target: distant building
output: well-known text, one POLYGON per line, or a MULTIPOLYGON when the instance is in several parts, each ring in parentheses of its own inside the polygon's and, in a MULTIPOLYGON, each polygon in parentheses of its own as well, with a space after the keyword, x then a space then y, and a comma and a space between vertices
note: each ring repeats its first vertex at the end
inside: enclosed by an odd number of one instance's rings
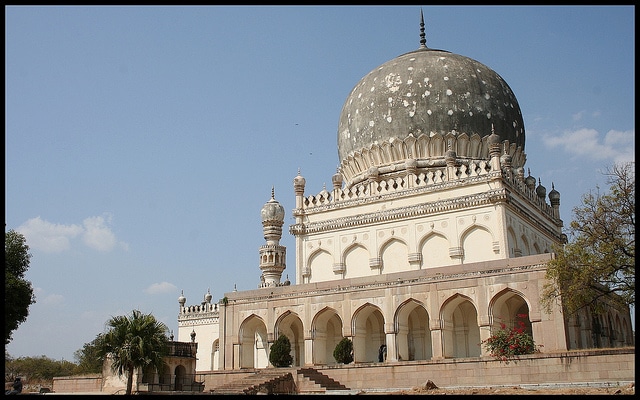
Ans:
POLYGON ((208 291, 200 304, 188 305, 184 293, 179 297, 178 341, 197 342, 196 372, 268 367, 269 346, 283 333, 291 341, 294 366, 334 365, 333 349, 344 336, 353 340, 355 363, 376 362, 380 345, 387 345, 386 362, 487 356, 481 344, 501 322, 523 321, 542 352, 633 345, 630 311, 612 309, 601 315, 581 314, 576 318, 564 316, 559 305, 548 315, 540 305, 540 295, 545 279, 546 262, 552 258, 551 247, 564 241, 559 210, 560 194, 551 182, 550 191, 525 168, 525 126, 518 101, 507 83, 492 69, 471 58, 427 47, 422 21, 419 48, 385 62, 362 78, 347 97, 340 116, 337 137, 340 164, 331 185, 313 196, 305 192, 305 179, 300 173, 292 179, 296 202, 289 232, 295 236, 295 284, 282 280, 286 265, 286 248, 280 245, 285 212, 273 193, 261 211, 265 243, 260 248, 256 290, 229 292, 216 304, 208 291))

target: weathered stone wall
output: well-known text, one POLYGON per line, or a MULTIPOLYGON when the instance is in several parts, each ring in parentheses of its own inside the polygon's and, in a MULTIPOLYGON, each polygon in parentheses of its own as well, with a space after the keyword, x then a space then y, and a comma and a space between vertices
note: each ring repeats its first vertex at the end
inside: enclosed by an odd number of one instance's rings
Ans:
POLYGON ((54 377, 52 391, 56 393, 83 393, 102 392, 102 374, 86 374, 88 375, 64 377, 54 377))
POLYGON ((602 382, 624 382, 635 381, 635 348, 623 348, 621 349, 574 351, 553 354, 545 353, 522 356, 516 361, 506 364, 491 357, 484 357, 479 362, 477 358, 457 359, 448 359, 424 362, 403 362, 395 364, 362 364, 349 367, 329 367, 316 369, 352 389, 370 389, 411 388, 423 386, 429 379, 439 387, 516 385, 537 384, 568 384, 602 382))
MULTIPOLYGON (((558 353, 544 353, 522 356, 516 361, 506 364, 490 357, 446 359, 427 361, 405 361, 390 363, 363 363, 322 367, 318 366, 314 368, 351 389, 409 389, 423 386, 429 379, 439 388, 456 387, 476 387, 510 385, 528 385, 596 383, 607 384, 635 382, 635 347, 573 351, 558 353)), ((99 392, 102 380, 100 375, 77 377, 62 377, 54 378, 53 392, 60 393, 99 392)), ((252 375, 256 370, 245 370, 213 371, 198 373, 196 380, 204 382, 204 394, 216 387, 252 375)), ((293 378, 298 383, 298 377, 293 378)))

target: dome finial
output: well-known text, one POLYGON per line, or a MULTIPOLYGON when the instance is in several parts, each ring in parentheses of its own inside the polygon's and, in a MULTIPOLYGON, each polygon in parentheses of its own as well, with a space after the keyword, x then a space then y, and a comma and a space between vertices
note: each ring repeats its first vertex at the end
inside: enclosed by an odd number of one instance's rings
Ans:
POLYGON ((426 39, 425 30, 424 25, 425 27, 424 21, 422 7, 421 9, 421 13, 420 32, 420 48, 427 48, 426 43, 426 39))
POLYGON ((274 186, 272 186, 271 195, 271 199, 275 199, 274 190, 274 186))

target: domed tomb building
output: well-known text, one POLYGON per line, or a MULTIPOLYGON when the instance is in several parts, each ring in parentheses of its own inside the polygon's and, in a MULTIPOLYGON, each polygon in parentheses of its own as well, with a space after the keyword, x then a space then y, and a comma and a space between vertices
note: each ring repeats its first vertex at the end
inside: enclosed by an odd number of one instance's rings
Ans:
POLYGON ((295 284, 283 279, 287 249, 280 245, 285 212, 273 194, 261 211, 265 243, 259 250, 258 289, 226 293, 219 303, 212 303, 209 291, 200 305, 187 306, 185 296, 179 297, 178 340, 198 342, 196 372, 269 367, 269 346, 283 333, 291 342, 294 366, 334 365, 333 350, 344 336, 353 340, 355 363, 377 362, 380 345, 387 345, 386 362, 477 357, 489 355, 481 344, 501 322, 511 325, 521 320, 543 353, 593 347, 616 347, 633 343, 629 313, 613 311, 605 316, 564 317, 559 306, 547 314, 539 302, 545 279, 545 266, 552 256, 552 245, 564 242, 559 212, 560 194, 552 185, 550 192, 525 167, 525 129, 521 110, 514 93, 498 73, 474 59, 427 47, 422 20, 419 48, 386 62, 365 75, 353 88, 343 105, 337 132, 339 167, 332 179, 332 189, 308 194, 301 171, 293 178, 295 223, 288 230, 295 238, 295 284))

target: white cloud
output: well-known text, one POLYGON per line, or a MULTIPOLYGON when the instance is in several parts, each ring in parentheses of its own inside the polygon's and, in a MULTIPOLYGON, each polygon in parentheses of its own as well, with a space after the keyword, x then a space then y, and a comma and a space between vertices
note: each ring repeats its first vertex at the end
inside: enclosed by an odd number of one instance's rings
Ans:
POLYGON ((108 251, 114 248, 117 242, 115 236, 115 235, 107 225, 111 223, 111 215, 105 215, 106 217, 99 216, 86 218, 83 222, 85 230, 82 237, 85 244, 89 247, 99 251, 108 251))
POLYGON ((565 131, 559 136, 544 135, 543 140, 544 144, 550 148, 555 148, 559 147, 566 152, 576 156, 597 160, 609 160, 613 162, 624 162, 634 160, 634 136, 635 130, 623 131, 609 130, 602 139, 597 130, 584 128, 573 131, 565 131))
POLYGON ((128 244, 122 242, 118 242, 115 235, 110 228, 111 217, 108 213, 103 216, 87 217, 83 222, 83 226, 75 224, 68 225, 51 223, 38 217, 30 219, 17 228, 16 230, 24 235, 30 248, 49 253, 58 253, 69 250, 72 244, 71 240, 81 235, 84 244, 92 249, 100 251, 110 251, 117 245, 128 251, 128 244))
POLYGON ((177 291, 177 287, 174 285, 170 283, 166 282, 162 282, 160 283, 155 283, 151 285, 147 288, 145 289, 145 293, 154 295, 156 294, 160 294, 169 293, 177 291))
POLYGON ((586 112, 584 110, 572 115, 572 119, 575 121, 580 121, 584 116, 586 112))
POLYGON ((20 226, 16 230, 24 235, 30 248, 37 249, 46 252, 55 253, 64 251, 70 249, 70 239, 74 238, 83 232, 83 227, 74 224, 70 225, 54 224, 44 220, 39 217, 30 219, 20 226))
POLYGON ((40 303, 44 305, 51 306, 59 305, 64 303, 64 296, 62 295, 56 294, 53 294, 46 296, 40 303))

